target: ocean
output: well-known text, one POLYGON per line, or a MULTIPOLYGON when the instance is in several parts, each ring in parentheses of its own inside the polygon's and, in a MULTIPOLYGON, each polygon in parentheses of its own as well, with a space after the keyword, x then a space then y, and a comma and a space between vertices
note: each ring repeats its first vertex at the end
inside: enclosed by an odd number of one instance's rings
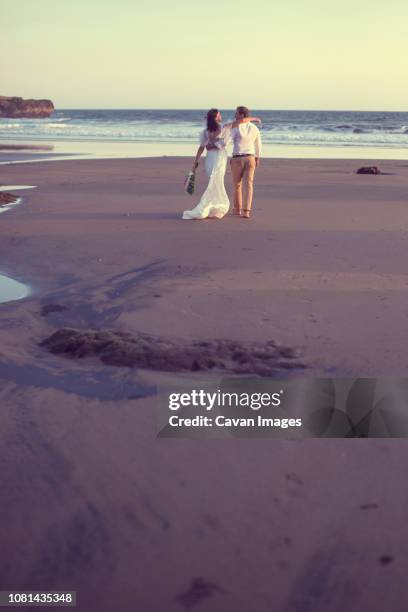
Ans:
MULTIPOLYGON (((53 116, 48 119, 0 119, 0 140, 75 141, 127 142, 160 143, 197 143, 199 133, 205 122, 206 110, 90 110, 57 109, 53 116)), ((263 142, 268 145, 286 145, 302 147, 345 147, 403 149, 408 146, 408 112, 287 111, 271 110, 254 111, 252 113, 262 119, 262 134, 263 142)), ((233 119, 233 110, 222 110, 223 120, 227 121, 233 119)))

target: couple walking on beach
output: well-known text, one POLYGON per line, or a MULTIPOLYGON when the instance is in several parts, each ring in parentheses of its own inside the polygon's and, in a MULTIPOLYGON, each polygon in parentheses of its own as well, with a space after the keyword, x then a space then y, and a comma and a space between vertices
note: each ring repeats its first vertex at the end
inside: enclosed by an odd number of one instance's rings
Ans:
POLYGON ((200 143, 193 165, 193 171, 197 168, 202 154, 206 148, 205 168, 209 179, 208 185, 198 204, 191 210, 184 211, 182 219, 202 219, 210 217, 221 219, 229 211, 230 203, 224 185, 224 179, 228 158, 227 147, 232 141, 233 145, 233 155, 230 163, 234 186, 234 201, 233 214, 249 220, 251 212, 253 193, 253 182, 256 168, 259 164, 261 149, 261 139, 259 130, 252 122, 261 123, 260 119, 251 116, 247 107, 240 106, 236 109, 234 121, 223 125, 221 114, 218 109, 210 109, 207 114, 207 126, 200 135, 200 143), (244 185, 244 201, 242 190, 244 185))

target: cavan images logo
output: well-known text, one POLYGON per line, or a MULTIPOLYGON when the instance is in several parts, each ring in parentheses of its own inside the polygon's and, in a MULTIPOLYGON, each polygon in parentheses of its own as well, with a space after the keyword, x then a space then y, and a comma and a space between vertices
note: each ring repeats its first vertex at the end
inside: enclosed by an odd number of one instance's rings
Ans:
POLYGON ((158 435, 162 437, 266 437, 286 439, 305 438, 373 438, 408 437, 408 379, 389 379, 359 378, 355 379, 311 378, 289 378, 283 379, 253 378, 225 378, 215 384, 208 384, 204 390, 198 392, 175 384, 171 393, 167 388, 159 396, 157 415, 158 435))

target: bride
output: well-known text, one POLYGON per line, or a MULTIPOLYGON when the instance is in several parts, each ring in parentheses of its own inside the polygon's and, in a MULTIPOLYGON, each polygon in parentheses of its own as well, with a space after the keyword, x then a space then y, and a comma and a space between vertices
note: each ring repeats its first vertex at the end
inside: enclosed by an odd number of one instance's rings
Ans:
POLYGON ((197 152, 192 169, 196 169, 203 151, 207 150, 205 161, 205 169, 209 179, 208 185, 199 202, 193 209, 184 211, 182 217, 184 219, 202 219, 210 217, 220 219, 228 212, 230 203, 224 185, 224 178, 228 157, 226 146, 231 139, 231 129, 243 122, 254 121, 261 122, 257 118, 249 117, 223 125, 220 110, 212 108, 207 112, 207 128, 202 131, 200 137, 200 145, 197 152))

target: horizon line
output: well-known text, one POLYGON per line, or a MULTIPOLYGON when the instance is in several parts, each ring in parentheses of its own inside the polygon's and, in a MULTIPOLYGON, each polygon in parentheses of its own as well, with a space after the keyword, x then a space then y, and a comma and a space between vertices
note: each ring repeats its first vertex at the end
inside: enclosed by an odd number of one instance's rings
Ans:
MULTIPOLYGON (((252 107, 253 112, 254 111, 293 112, 356 112, 379 113, 408 113, 408 110, 361 109, 347 108, 296 108, 264 108, 252 107)), ((85 106, 83 107, 55 107, 55 111, 60 110, 134 110, 157 111, 169 111, 173 110, 188 111, 204 111, 208 110, 207 107, 107 107, 85 106)), ((218 107, 222 110, 235 110, 236 107, 218 107)))

